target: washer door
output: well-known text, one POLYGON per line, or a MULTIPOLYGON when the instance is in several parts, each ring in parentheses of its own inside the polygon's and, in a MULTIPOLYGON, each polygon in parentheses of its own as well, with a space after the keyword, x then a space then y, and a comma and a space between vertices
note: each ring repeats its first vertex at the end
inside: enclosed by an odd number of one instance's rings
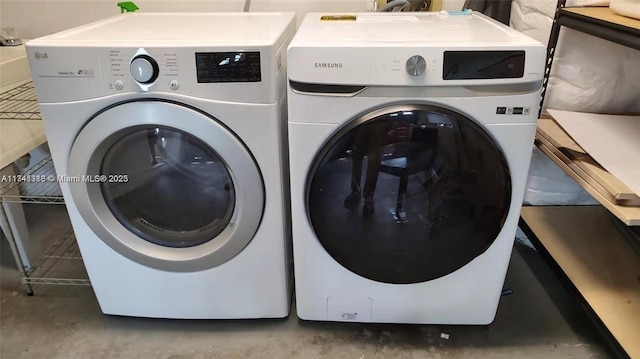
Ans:
POLYGON ((488 133, 471 119, 448 109, 424 105, 403 105, 381 109, 352 121, 329 140, 317 156, 307 181, 307 208, 310 221, 320 242, 329 254, 345 268, 361 276, 375 281, 398 284, 418 283, 435 279, 456 271, 487 250, 498 236, 510 208, 511 184, 508 166, 499 147, 488 133))
POLYGON ((168 271, 197 271, 214 267, 233 258, 251 241, 261 221, 264 204, 264 187, 260 172, 251 154, 233 133, 213 118, 186 106, 167 102, 148 100, 121 104, 103 111, 90 120, 77 137, 71 149, 68 168, 72 197, 85 221, 103 242, 127 258, 147 266, 168 271))

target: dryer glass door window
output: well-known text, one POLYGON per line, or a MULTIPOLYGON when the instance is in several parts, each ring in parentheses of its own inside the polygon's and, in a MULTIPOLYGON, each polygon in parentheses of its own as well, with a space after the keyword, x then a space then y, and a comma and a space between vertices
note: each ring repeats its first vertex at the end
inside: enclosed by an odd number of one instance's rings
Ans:
POLYGON ((72 199, 84 221, 101 241, 125 257, 140 264, 165 271, 190 272, 209 269, 227 262, 240 253, 254 237, 260 225, 264 209, 265 197, 262 176, 255 160, 241 140, 218 119, 188 106, 161 100, 146 100, 122 103, 100 112, 90 119, 75 139, 69 155, 68 174, 74 178, 101 176, 105 181, 83 181, 69 184, 72 199))
POLYGON ((171 247, 188 247, 198 245, 215 238, 228 224, 234 209, 235 197, 232 179, 224 163, 214 150, 192 135, 171 128, 151 126, 130 132, 117 141, 106 151, 99 174, 106 176, 107 181, 100 184, 106 204, 119 222, 141 238, 159 245, 171 247))
POLYGON ((441 277, 459 269, 484 252, 498 236, 510 206, 511 190, 509 170, 501 150, 489 134, 472 120, 448 109, 422 105, 407 105, 385 109, 355 120, 336 134, 318 154, 308 181, 308 214, 318 239, 330 255, 348 270, 375 281, 398 284, 423 282, 441 277))

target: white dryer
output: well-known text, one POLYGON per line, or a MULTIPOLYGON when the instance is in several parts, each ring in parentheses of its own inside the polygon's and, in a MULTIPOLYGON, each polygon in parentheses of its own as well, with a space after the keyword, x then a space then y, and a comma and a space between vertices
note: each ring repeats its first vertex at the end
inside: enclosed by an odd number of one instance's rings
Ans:
POLYGON ((285 54, 295 29, 294 13, 166 13, 150 14, 124 14, 28 42, 26 46, 51 153, 84 262, 102 311, 107 314, 170 318, 246 318, 283 317, 288 316, 292 283, 289 253, 290 229, 286 145, 286 95, 285 54))
POLYGON ((335 14, 308 14, 288 48, 289 122, 292 209, 297 309, 300 318, 310 320, 451 324, 488 324, 494 319, 510 257, 520 211, 534 137, 546 48, 541 44, 489 18, 476 13, 455 16, 444 13, 395 13, 342 16, 335 14))

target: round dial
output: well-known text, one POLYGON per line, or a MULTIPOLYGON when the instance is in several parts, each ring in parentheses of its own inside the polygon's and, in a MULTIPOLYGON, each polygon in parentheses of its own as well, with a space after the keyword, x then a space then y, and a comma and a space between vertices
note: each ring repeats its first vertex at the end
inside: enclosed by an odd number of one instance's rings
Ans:
POLYGON ((406 69, 409 74, 413 76, 417 76, 423 74, 426 68, 426 62, 424 58, 422 56, 418 55, 414 55, 407 60, 406 65, 406 69))
POLYGON ((135 81, 144 84, 148 84, 153 82, 157 79, 159 72, 159 68, 157 62, 151 57, 147 55, 138 55, 131 61, 130 66, 130 72, 135 81))

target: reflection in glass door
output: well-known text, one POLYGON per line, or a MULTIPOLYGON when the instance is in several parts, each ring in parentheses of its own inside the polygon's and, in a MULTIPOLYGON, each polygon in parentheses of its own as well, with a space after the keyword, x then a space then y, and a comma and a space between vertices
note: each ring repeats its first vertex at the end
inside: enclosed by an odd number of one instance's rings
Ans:
POLYGON ((154 126, 138 129, 129 133, 118 140, 107 150, 101 165, 100 174, 113 177, 114 181, 101 183, 101 188, 106 204, 120 223, 142 239, 165 247, 189 247, 198 245, 213 239, 227 227, 234 209, 235 197, 233 182, 225 164, 215 151, 194 136, 172 128, 154 126), (127 181, 119 181, 118 174, 127 174, 127 181))
POLYGON ((511 193, 509 170, 501 150, 488 134, 472 120, 449 110, 432 106, 414 105, 390 108, 381 115, 368 119, 358 119, 334 137, 319 153, 309 177, 308 200, 309 217, 320 242, 333 258, 350 271, 376 281, 391 283, 417 283, 439 278, 460 268, 485 251, 498 236, 509 209, 511 193))

